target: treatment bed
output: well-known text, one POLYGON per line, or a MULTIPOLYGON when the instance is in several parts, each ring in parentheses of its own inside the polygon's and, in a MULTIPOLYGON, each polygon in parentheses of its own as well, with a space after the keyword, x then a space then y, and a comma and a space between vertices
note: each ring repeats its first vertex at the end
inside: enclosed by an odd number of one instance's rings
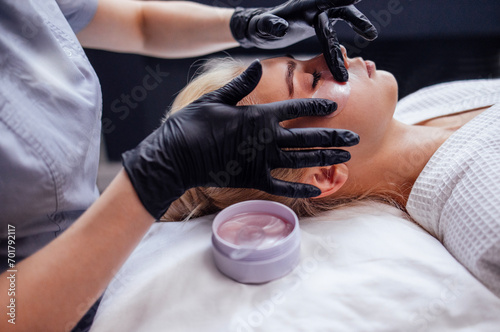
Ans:
POLYGON ((214 265, 211 249, 211 225, 214 215, 203 217, 186 222, 156 223, 147 234, 106 290, 95 318, 91 331, 212 331, 216 332, 227 331, 422 331, 500 331, 500 300, 456 261, 438 241, 396 209, 379 203, 362 203, 300 220, 302 240, 300 264, 288 275, 280 279, 258 285, 240 284, 222 275, 214 265))

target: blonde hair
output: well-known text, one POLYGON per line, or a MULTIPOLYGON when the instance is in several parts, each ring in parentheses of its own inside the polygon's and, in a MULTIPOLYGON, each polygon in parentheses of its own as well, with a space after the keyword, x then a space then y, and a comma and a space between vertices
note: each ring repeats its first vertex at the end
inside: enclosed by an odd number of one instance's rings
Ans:
MULTIPOLYGON (((291 208, 299 217, 316 215, 320 212, 333 209, 364 198, 370 198, 386 202, 387 198, 367 193, 349 197, 329 196, 315 199, 291 198, 272 195, 259 190, 249 189, 203 187, 197 187, 187 191, 172 204, 161 220, 170 221, 186 220, 213 213, 233 204, 248 200, 269 200, 279 202, 291 208)), ((220 88, 242 73, 248 65, 242 61, 231 58, 220 58, 207 61, 201 68, 201 72, 178 94, 170 109, 169 115, 181 109, 205 94, 220 88)), ((293 182, 300 182, 304 174, 304 169, 273 169, 270 174, 275 178, 293 182)), ((240 101, 237 105, 249 105, 258 103, 255 99, 247 96, 240 101)))

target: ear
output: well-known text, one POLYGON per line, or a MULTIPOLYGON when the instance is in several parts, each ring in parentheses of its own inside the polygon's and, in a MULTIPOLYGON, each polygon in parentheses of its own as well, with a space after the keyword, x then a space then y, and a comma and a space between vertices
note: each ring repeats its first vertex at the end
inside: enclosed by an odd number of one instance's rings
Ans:
POLYGON ((313 185, 317 187, 321 190, 321 195, 312 198, 315 199, 325 197, 330 195, 336 192, 344 185, 348 178, 348 167, 344 164, 338 164, 325 167, 317 167, 307 168, 306 172, 303 179, 303 182, 313 185))

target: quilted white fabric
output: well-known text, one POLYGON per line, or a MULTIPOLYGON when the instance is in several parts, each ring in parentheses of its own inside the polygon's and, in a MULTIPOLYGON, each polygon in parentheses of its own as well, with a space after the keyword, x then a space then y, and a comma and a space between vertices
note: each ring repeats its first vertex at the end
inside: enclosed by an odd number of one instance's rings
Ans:
POLYGON ((401 103, 398 116, 409 122, 426 120, 424 115, 437 114, 445 115, 479 107, 493 105, 454 133, 437 151, 431 158, 418 178, 412 190, 406 207, 412 218, 443 243, 453 256, 466 267, 494 293, 500 297, 500 79, 487 81, 473 81, 443 84, 423 90, 401 103))

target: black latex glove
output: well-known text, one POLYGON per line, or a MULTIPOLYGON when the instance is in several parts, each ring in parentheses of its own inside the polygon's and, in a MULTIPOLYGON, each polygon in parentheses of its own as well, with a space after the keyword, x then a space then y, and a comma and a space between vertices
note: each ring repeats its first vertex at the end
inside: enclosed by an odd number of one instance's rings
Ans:
POLYGON ((322 45, 323 50, 327 52, 326 57, 330 69, 335 79, 340 82, 345 82, 348 78, 342 59, 337 56, 341 53, 338 41, 332 25, 338 20, 345 20, 358 33, 367 39, 371 40, 377 37, 376 29, 365 16, 351 5, 361 0, 290 0, 281 5, 269 8, 236 8, 230 22, 230 28, 235 39, 245 48, 256 47, 267 49, 282 48, 310 37, 317 33, 322 45), (318 15, 324 11, 331 21, 325 26, 329 28, 324 29, 316 24, 318 15))
POLYGON ((296 148, 350 146, 359 143, 359 137, 350 131, 319 128, 285 129, 278 124, 282 121, 302 116, 327 115, 336 110, 336 103, 322 99, 298 99, 261 105, 235 106, 237 102, 253 90, 259 81, 262 73, 260 61, 254 61, 244 73, 222 88, 206 95, 170 116, 162 125, 134 149, 126 152, 122 156, 124 167, 143 205, 157 220, 164 214, 172 202, 190 188, 200 186, 256 188, 273 194, 294 197, 310 197, 319 195, 321 190, 311 185, 281 181, 271 177, 270 170, 276 168, 293 168, 322 166, 345 162, 351 158, 347 151, 332 149, 293 151, 284 151, 280 148, 296 148))
POLYGON ((321 45, 326 62, 336 81, 345 82, 348 80, 348 73, 344 65, 344 61, 339 42, 337 38, 336 32, 333 27, 338 20, 342 20, 346 22, 361 36, 368 40, 373 40, 378 36, 377 31, 371 23, 361 12, 351 5, 346 7, 336 8, 328 10, 319 14, 314 25, 316 33, 321 45))

